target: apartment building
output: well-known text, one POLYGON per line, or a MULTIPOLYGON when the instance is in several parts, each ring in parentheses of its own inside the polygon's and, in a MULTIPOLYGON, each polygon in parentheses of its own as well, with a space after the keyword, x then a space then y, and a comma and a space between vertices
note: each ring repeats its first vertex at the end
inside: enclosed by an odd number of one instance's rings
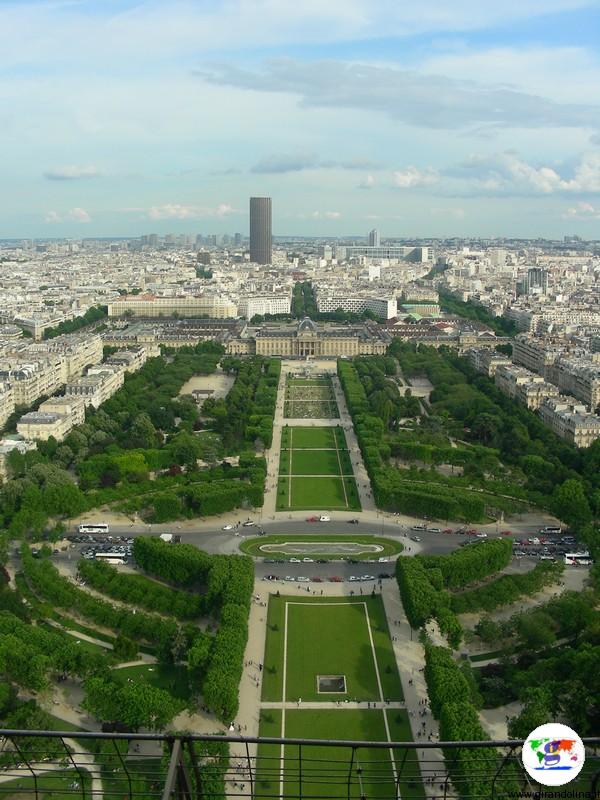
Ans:
POLYGON ((62 396, 60 397, 53 397, 41 404, 40 405, 38 411, 48 413, 58 414, 69 417, 71 423, 71 427, 81 424, 85 421, 85 404, 82 398, 74 396, 62 396))
POLYGON ((251 320, 255 315, 278 314, 289 314, 291 307, 291 296, 288 292, 287 294, 276 294, 250 295, 241 299, 237 306, 238 316, 251 320))
POLYGON ((146 362, 149 353, 145 347, 135 346, 130 349, 117 351, 110 356, 105 360, 104 364, 108 366, 115 366, 123 369, 127 373, 134 373, 143 367, 146 362))
POLYGON ((396 297, 377 297, 365 295, 364 296, 356 295, 352 296, 342 295, 328 295, 319 291, 316 295, 316 302, 318 311, 322 313, 334 312, 340 309, 344 311, 360 314, 367 310, 372 311, 376 316, 386 320, 391 319, 397 316, 397 302, 396 297))
POLYGON ((529 382, 516 384, 515 399, 531 410, 537 410, 546 398, 550 398, 559 397, 559 391, 556 386, 543 380, 541 381, 536 380, 529 382))
POLYGON ((527 384, 545 384, 544 378, 523 368, 512 365, 502 365, 496 368, 494 379, 496 386, 505 394, 512 399, 517 399, 517 390, 519 386, 527 384))
POLYGON ((135 296, 125 296, 108 304, 108 313, 109 317, 133 316, 147 318, 154 318, 174 316, 185 317, 205 317, 221 319, 237 317, 237 305, 227 298, 217 295, 189 296, 181 296, 171 297, 146 294, 135 296))
POLYGON ((69 415, 50 412, 34 411, 36 412, 30 412, 21 417, 17 423, 17 432, 27 440, 40 440, 45 441, 52 437, 58 441, 62 441, 72 427, 72 423, 69 415))
POLYGON ((541 404, 538 412, 543 422, 547 425, 560 437, 582 448, 589 447, 596 439, 600 438, 600 416, 587 412, 585 405, 570 397, 561 397, 559 398, 547 398, 541 404))
POLYGON ((87 375, 73 382, 65 384, 65 396, 70 397, 76 396, 83 398, 85 405, 92 405, 95 409, 108 399, 123 385, 125 371, 116 366, 101 366, 90 369, 87 375))
POLYGON ((0 429, 4 427, 8 419, 14 411, 15 408, 14 395, 12 387, 8 382, 0 381, 0 429))
POLYGON ((547 367, 551 366, 564 353, 565 347, 558 345, 552 345, 545 343, 543 339, 536 338, 521 334, 516 336, 513 342, 513 353, 512 358, 514 363, 521 365, 532 371, 539 373, 541 375, 546 376, 547 367))
POLYGON ((9 382, 12 388, 15 405, 32 405, 39 397, 52 395, 63 385, 64 359, 61 355, 51 358, 35 360, 30 363, 24 363, 13 369, 0 369, 0 382, 9 382))
POLYGON ((511 359, 507 356, 488 348, 475 348, 468 351, 468 359, 472 367, 478 372, 486 375, 492 378, 494 377, 497 369, 501 366, 511 366, 511 359))
POLYGON ((589 409, 593 412, 600 407, 600 364, 594 363, 589 359, 581 358, 560 358, 548 371, 550 379, 558 385, 561 392, 573 396, 587 405, 589 409))

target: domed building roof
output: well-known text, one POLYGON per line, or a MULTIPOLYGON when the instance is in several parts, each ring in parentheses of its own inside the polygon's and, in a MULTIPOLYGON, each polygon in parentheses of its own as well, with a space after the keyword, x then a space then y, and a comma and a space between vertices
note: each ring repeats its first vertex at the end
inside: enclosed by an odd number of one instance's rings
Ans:
POLYGON ((299 324, 298 329, 298 333, 308 332, 317 333, 317 327, 315 323, 308 317, 304 317, 299 324))

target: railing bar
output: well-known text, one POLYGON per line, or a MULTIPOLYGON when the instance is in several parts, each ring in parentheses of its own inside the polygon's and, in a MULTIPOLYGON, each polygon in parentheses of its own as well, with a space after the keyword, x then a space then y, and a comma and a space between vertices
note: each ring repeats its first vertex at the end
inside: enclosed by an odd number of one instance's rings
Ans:
POLYGON ((176 781, 177 773, 177 765, 179 756, 181 749, 181 740, 177 738, 168 741, 171 750, 169 763, 162 796, 162 800, 171 800, 176 781))

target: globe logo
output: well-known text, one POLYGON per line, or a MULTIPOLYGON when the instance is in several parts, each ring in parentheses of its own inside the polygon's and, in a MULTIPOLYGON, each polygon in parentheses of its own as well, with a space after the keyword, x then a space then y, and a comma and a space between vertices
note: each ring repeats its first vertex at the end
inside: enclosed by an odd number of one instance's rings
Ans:
POLYGON ((540 726, 531 732, 524 743, 522 751, 522 763, 529 776, 539 783, 545 786, 561 786, 574 780, 580 772, 585 762, 585 748, 578 734, 566 725, 555 723, 549 723, 540 726))

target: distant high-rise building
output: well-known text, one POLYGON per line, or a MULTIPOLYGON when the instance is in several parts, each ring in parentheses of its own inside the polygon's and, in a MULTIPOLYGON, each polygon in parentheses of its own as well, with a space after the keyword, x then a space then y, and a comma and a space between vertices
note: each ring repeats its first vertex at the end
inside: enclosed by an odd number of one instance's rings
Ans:
POLYGON ((272 205, 271 198, 267 197, 250 197, 250 261, 261 264, 270 264, 272 261, 272 205))
POLYGON ((234 245, 238 247, 242 244, 242 234, 240 233, 235 233, 234 238, 234 245))
POLYGON ((148 242, 151 247, 157 247, 159 238, 157 234, 150 234, 148 237, 148 242))
POLYGON ((380 247, 380 232, 376 229, 372 229, 368 235, 368 243, 370 247, 380 247))

